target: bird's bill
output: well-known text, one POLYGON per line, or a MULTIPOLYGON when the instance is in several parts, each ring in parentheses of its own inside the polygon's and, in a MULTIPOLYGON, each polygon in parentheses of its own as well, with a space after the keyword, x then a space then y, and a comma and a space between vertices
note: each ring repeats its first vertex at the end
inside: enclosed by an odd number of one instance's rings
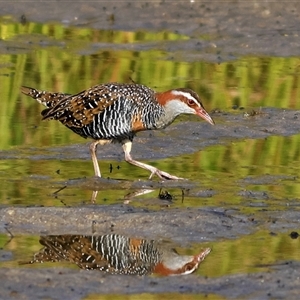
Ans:
POLYGON ((199 263, 203 261, 207 255, 211 252, 211 248, 205 248, 202 252, 197 255, 196 254, 196 259, 199 263))
POLYGON ((206 111, 204 108, 200 108, 198 109, 196 114, 206 121, 212 125, 216 124, 215 123, 213 119, 211 117, 206 111))

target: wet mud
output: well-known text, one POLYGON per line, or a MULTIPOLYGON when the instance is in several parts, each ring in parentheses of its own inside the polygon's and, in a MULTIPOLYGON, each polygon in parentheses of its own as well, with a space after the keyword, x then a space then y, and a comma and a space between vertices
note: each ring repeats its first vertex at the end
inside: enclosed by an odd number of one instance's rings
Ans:
MULTIPOLYGON (((217 62, 232 59, 242 55, 255 54, 286 56, 299 55, 299 33, 300 3, 258 3, 254 1, 214 2, 208 3, 165 1, 152 3, 142 2, 76 2, 72 3, 62 1, 29 3, 15 1, 0 3, 0 10, 2 15, 13 15, 16 20, 43 22, 56 21, 75 26, 86 25, 94 28, 132 30, 171 30, 191 36, 195 33, 211 36, 209 40, 197 45, 193 40, 166 45, 169 51, 173 49, 185 51, 192 49, 197 51, 187 51, 187 60, 203 59, 217 62)), ((272 211, 257 209, 255 215, 242 212, 237 208, 211 207, 187 209, 168 208, 160 211, 134 207, 129 204, 119 205, 86 205, 74 207, 0 207, 0 232, 10 234, 58 235, 73 234, 101 234, 114 233, 144 239, 166 239, 187 248, 191 243, 199 243, 225 239, 234 239, 262 229, 272 232, 284 232, 288 234, 296 228, 300 228, 299 212, 292 207, 284 211, 272 211)), ((0 268, 1 294, 2 299, 35 299, 39 298, 66 299, 81 299, 90 295, 157 293, 215 294, 228 299, 298 299, 300 288, 300 262, 283 260, 280 264, 268 266, 268 271, 250 274, 229 275, 216 278, 208 278, 197 276, 163 277, 114 275, 90 272, 83 270, 60 268, 33 269, 21 268, 0 268)), ((243 110, 226 112, 216 110, 212 115, 218 125, 213 127, 203 123, 178 122, 161 133, 140 133, 134 143, 135 159, 155 159, 169 157, 191 152, 212 145, 219 145, 245 138, 265 138, 275 135, 288 136, 300 133, 300 111, 269 108, 264 108, 258 113, 243 110), (158 147, 167 142, 168 146, 165 152, 143 151, 145 147, 158 147)), ((175 183, 130 182, 126 183, 117 180, 106 184, 126 188, 133 185, 137 189, 170 186, 175 183)), ((42 154, 32 149, 23 155, 30 159, 55 159, 62 148, 47 148, 42 154)), ((73 145, 63 148, 64 152, 73 153, 67 158, 89 158, 85 145, 73 145)), ((112 145, 114 151, 103 146, 98 159, 123 159, 118 145, 112 145)), ((237 188, 241 196, 247 199, 261 199, 269 196, 261 192, 242 191, 237 188)), ((96 187, 100 189, 105 179, 91 182, 83 180, 81 184, 92 190, 96 187)), ((1 159, 22 158, 19 153, 12 151, 1 151, 1 159)), ((258 184, 266 180, 276 181, 281 178, 271 177, 255 178, 258 184)), ((204 198, 221 191, 201 191, 204 198)), ((190 188, 192 183, 183 181, 180 188, 190 188)), ((209 261, 209 255, 203 263, 215 263, 209 261)))

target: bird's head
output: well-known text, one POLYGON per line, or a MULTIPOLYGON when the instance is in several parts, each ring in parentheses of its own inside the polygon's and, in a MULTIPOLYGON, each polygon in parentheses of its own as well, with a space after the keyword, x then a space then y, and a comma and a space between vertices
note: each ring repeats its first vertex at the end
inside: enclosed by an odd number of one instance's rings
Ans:
POLYGON ((187 275, 192 273, 198 268, 200 264, 211 251, 211 248, 205 248, 202 252, 198 254, 193 256, 187 255, 180 255, 173 251, 164 251, 162 255, 162 261, 157 264, 153 272, 160 275, 168 276, 175 275, 187 275))
POLYGON ((169 91, 157 94, 157 98, 159 103, 165 107, 166 111, 170 112, 175 117, 180 114, 195 114, 197 115, 212 125, 216 124, 211 117, 207 112, 204 107, 197 93, 190 89, 184 88, 179 88, 177 89, 169 90, 169 91))

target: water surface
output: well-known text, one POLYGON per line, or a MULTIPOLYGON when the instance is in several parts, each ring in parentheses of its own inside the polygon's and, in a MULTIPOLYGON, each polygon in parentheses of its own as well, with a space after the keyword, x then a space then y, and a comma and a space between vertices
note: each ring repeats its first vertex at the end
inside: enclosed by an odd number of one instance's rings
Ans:
MULTIPOLYGON (((253 112, 263 112, 268 107, 289 110, 299 110, 299 57, 273 57, 247 56, 215 63, 193 59, 197 49, 191 48, 185 51, 184 46, 191 37, 166 31, 160 32, 103 30, 66 26, 59 24, 17 23, 8 17, 2 17, 0 24, 0 38, 3 45, 0 49, 1 101, 0 178, 0 205, 5 206, 74 206, 89 205, 92 193, 95 188, 100 190, 96 201, 97 205, 122 203, 152 209, 215 207, 238 210, 244 213, 253 214, 264 209, 276 211, 298 209, 300 192, 299 177, 300 170, 299 155, 300 135, 283 136, 275 134, 266 138, 227 138, 211 145, 188 148, 188 140, 209 130, 212 142, 216 137, 213 128, 209 128, 194 117, 182 117, 175 122, 174 129, 153 133, 141 133, 134 146, 133 154, 140 159, 170 173, 187 179, 186 181, 164 184, 149 181, 147 172, 129 165, 123 161, 121 147, 113 145, 103 152, 99 151, 100 165, 104 179, 95 182, 87 142, 57 122, 42 122, 40 114, 42 107, 31 99, 20 94, 20 86, 24 85, 52 91, 76 93, 95 84, 112 81, 141 83, 160 91, 178 87, 188 87, 194 89, 201 97, 207 111, 220 111, 229 116, 247 116, 253 112), (186 132, 175 129, 182 122, 193 122, 195 130, 186 132), (165 142, 168 137, 179 142, 174 147, 165 142), (161 188, 170 195, 167 199, 160 197, 161 188), (133 197, 141 189, 148 189, 150 193, 142 193, 133 197), (181 147, 184 151, 179 154, 174 150, 181 147)), ((187 253, 207 246, 212 247, 213 251, 197 272, 196 276, 218 277, 230 274, 252 273, 270 270, 269 266, 284 263, 289 260, 298 260, 299 239, 293 241, 286 232, 274 233, 258 228, 257 232, 231 240, 225 240, 191 245, 187 253)), ((0 238, 3 253, 0 267, 19 268, 18 261, 28 258, 39 249, 38 236, 17 236, 7 243, 8 237, 2 234, 0 238)), ((216 127, 228 121, 216 114, 216 127)), ((251 126, 251 116, 247 125, 243 122, 240 126, 251 126)), ((42 266, 33 265, 25 267, 38 268, 42 266)), ((72 267, 64 264, 65 268, 72 267)))

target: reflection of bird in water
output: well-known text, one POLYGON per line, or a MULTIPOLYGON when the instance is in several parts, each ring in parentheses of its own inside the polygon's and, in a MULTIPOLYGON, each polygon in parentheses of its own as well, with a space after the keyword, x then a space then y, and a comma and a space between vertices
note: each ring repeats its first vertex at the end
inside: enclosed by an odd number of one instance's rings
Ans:
POLYGON ((194 114, 199 116, 211 124, 215 123, 205 110, 198 96, 194 91, 184 88, 175 89, 164 92, 158 93, 143 85, 135 84, 106 83, 94 86, 75 95, 71 95, 60 93, 53 93, 42 91, 27 87, 22 87, 21 90, 24 94, 28 95, 47 107, 42 113, 43 119, 53 119, 59 121, 76 133, 85 138, 91 138, 95 140, 90 146, 90 150, 94 168, 95 176, 101 177, 100 169, 98 163, 96 155, 96 149, 98 144, 104 144, 112 142, 121 142, 125 156, 125 160, 129 163, 147 170, 151 172, 150 179, 155 175, 162 179, 179 179, 178 177, 171 175, 152 166, 135 160, 131 156, 132 141, 136 133, 140 131, 159 129, 164 128, 173 122, 176 117, 181 114, 194 114))
POLYGON ((176 251, 157 241, 131 238, 115 234, 106 234, 108 235, 97 236, 65 235, 42 236, 39 241, 44 247, 34 255, 33 261, 25 262, 19 264, 69 261, 84 269, 94 269, 114 274, 142 275, 154 273, 165 275, 172 275, 189 274, 195 271, 199 265, 210 252, 211 248, 206 248, 199 254, 193 256, 189 255, 179 255, 176 251))

